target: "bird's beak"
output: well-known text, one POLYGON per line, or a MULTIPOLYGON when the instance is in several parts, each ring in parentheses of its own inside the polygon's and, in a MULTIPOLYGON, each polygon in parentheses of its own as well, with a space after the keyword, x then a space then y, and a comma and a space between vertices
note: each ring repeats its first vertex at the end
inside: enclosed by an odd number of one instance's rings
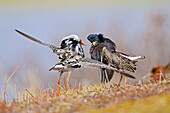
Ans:
POLYGON ((82 39, 80 39, 80 43, 85 46, 87 45, 82 42, 82 39))
POLYGON ((91 43, 95 46, 96 44, 97 46, 97 41, 95 41, 91 43))

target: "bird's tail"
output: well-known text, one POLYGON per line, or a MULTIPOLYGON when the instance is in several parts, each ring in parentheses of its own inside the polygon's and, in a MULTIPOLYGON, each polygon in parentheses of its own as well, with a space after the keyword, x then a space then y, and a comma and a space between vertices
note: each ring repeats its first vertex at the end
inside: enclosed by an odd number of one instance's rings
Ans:
POLYGON ((145 59, 145 56, 136 56, 128 55, 124 53, 120 52, 116 52, 123 57, 124 57, 132 61, 136 61, 136 62, 140 60, 145 59))
POLYGON ((136 70, 136 62, 138 62, 139 60, 142 60, 145 59, 145 56, 132 56, 132 55, 127 55, 127 54, 121 52, 117 52, 120 55, 120 57, 122 57, 123 59, 127 59, 126 61, 128 61, 128 64, 131 64, 131 66, 133 66, 135 71, 136 70), (131 64, 131 63, 133 63, 131 64), (132 65, 133 64, 133 65, 132 65))

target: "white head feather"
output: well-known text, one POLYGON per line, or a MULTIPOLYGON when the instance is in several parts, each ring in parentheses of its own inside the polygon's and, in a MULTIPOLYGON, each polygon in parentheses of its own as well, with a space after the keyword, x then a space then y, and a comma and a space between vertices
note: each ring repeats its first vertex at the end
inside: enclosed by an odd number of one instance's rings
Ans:
POLYGON ((73 34, 68 36, 67 36, 62 39, 61 42, 64 40, 71 38, 72 38, 77 41, 79 42, 80 41, 80 37, 79 39, 78 35, 73 34))

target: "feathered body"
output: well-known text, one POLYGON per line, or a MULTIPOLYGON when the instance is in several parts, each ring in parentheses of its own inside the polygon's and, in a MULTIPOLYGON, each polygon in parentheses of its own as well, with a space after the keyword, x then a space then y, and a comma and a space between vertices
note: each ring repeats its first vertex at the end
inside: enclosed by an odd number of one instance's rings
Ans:
POLYGON ((69 48, 73 51, 75 51, 77 54, 83 56, 81 57, 85 57, 84 51, 81 45, 86 45, 84 44, 83 44, 81 39, 76 35, 69 35, 71 36, 64 37, 61 42, 60 47, 60 49, 69 48))
MULTIPOLYGON (((97 44, 96 46, 91 46, 90 50, 91 58, 95 60, 99 61, 107 65, 109 64, 109 62, 105 60, 101 61, 103 59, 101 59, 103 47, 109 47, 109 50, 115 51, 112 49, 114 49, 113 46, 109 46, 107 45, 108 43, 107 44, 103 43, 99 43, 101 44, 97 44)), ((113 75, 114 71, 113 70, 105 69, 99 69, 100 76, 101 82, 103 82, 104 84, 105 81, 108 82, 110 81, 113 75)))
MULTIPOLYGON (((87 37, 87 38, 92 44, 90 50, 91 58, 93 59, 101 62, 101 58, 102 54, 103 47, 107 47, 110 52, 114 52, 116 51, 116 47, 115 43, 110 40, 111 39, 105 38, 104 39, 103 34, 98 34, 100 35, 94 34, 92 34, 87 37)), ((99 69, 101 83, 102 82, 104 83, 105 81, 108 82, 110 81, 114 73, 114 71, 112 70, 106 69, 101 69, 103 68, 99 69)), ((106 61, 102 61, 102 63, 106 64, 106 65, 110 64, 106 61)))
MULTIPOLYGON (((130 56, 126 54, 119 52, 116 51, 116 47, 115 43, 110 40, 110 39, 103 37, 103 34, 92 34, 87 37, 88 39, 92 44, 91 48, 90 49, 91 58, 95 60, 100 61, 103 63, 113 67, 119 70, 122 69, 120 70, 126 71, 135 72, 136 68, 136 64, 135 64, 138 60, 146 58, 143 56, 130 56)), ((105 72, 105 69, 101 69, 100 71, 99 69, 101 76, 101 82, 106 82, 110 81, 113 75, 114 71, 112 70, 108 70, 108 68, 105 72), (108 75, 108 80, 106 79, 107 77, 108 75)))
POLYGON ((102 60, 109 63, 111 66, 117 68, 118 70, 122 69, 120 70, 125 70, 131 72, 135 72, 136 68, 136 64, 134 63, 138 62, 136 61, 145 57, 142 57, 142 56, 138 58, 139 57, 135 57, 139 59, 131 60, 127 58, 129 57, 125 57, 125 54, 118 52, 111 53, 106 47, 104 47, 102 53, 102 60))

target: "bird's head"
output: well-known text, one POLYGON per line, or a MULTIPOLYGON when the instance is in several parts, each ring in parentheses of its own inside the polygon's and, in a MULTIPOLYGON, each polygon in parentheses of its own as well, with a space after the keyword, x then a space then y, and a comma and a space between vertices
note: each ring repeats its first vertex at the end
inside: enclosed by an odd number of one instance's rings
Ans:
POLYGON ((103 34, 90 34, 87 38, 94 46, 98 44, 99 43, 103 42, 104 39, 103 34))
POLYGON ((81 45, 87 46, 82 42, 82 38, 81 40, 77 35, 74 34, 72 35, 67 36, 62 39, 61 43, 60 47, 61 46, 60 48, 63 49, 67 47, 71 48, 71 49, 79 54, 84 57, 84 53, 83 49, 81 45))

